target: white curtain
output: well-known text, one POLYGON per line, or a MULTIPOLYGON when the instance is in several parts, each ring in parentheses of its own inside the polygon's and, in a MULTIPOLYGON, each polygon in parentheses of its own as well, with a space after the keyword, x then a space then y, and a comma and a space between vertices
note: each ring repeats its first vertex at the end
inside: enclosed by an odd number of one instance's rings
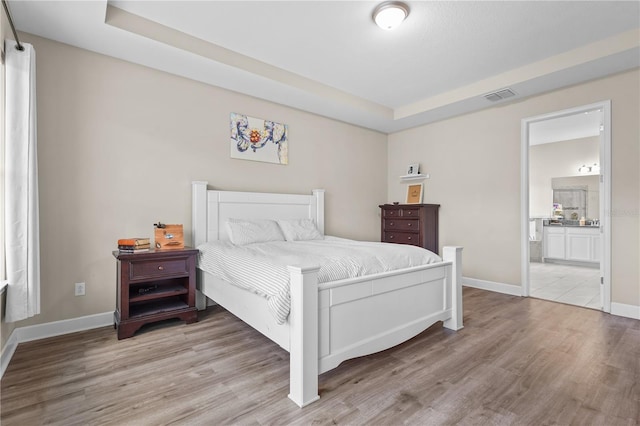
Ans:
POLYGON ((21 43, 24 48, 23 52, 18 50, 14 41, 6 40, 5 75, 6 80, 5 127, 5 237, 6 271, 9 286, 7 290, 5 318, 6 322, 13 322, 33 316, 40 313, 40 264, 38 190, 36 138, 36 85, 35 52, 32 45, 21 43))

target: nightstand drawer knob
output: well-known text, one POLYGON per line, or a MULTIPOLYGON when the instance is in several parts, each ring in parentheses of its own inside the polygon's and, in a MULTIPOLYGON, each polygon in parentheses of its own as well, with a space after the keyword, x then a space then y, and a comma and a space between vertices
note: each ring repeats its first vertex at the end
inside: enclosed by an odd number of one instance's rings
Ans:
POLYGON ((163 266, 158 266, 158 270, 162 270, 160 271, 164 270, 164 267, 163 266))
POLYGON ((393 239, 394 237, 392 234, 389 238, 389 239, 393 239))
POLYGON ((394 222, 390 222, 389 225, 392 226, 394 225, 394 222))
POLYGON ((407 226, 410 227, 413 225, 410 223, 408 223, 407 226))
POLYGON ((413 237, 409 236, 408 235, 407 240, 411 240, 412 238, 413 237))

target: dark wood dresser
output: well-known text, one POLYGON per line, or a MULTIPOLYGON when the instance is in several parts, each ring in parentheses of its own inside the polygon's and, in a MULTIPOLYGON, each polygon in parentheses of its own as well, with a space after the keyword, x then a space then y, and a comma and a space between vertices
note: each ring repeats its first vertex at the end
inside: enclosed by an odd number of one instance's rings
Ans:
POLYGON ((385 204, 379 206, 381 210, 381 241, 384 242, 415 245, 425 248, 437 254, 439 245, 438 236, 438 212, 440 205, 432 204, 385 204))

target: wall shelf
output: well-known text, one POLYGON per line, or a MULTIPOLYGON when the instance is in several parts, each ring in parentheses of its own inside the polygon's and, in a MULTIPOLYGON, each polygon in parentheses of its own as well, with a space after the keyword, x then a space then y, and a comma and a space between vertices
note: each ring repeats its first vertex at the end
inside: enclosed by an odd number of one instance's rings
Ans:
POLYGON ((414 174, 412 175, 406 175, 400 176, 400 180, 403 181, 414 181, 427 179, 430 177, 429 174, 414 174))

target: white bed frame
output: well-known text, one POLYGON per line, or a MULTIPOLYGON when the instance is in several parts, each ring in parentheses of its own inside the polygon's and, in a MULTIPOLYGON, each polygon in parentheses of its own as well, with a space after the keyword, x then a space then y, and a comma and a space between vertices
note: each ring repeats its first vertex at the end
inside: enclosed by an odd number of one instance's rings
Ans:
MULTIPOLYGON (((443 247, 444 262, 362 277, 319 284, 317 280, 319 265, 293 265, 289 266, 291 285, 291 306, 288 321, 279 326, 268 310, 264 298, 215 277, 198 269, 198 288, 197 303, 199 310, 206 307, 208 297, 290 352, 290 397, 300 408, 318 400, 318 375, 336 367, 345 360, 387 349, 410 339, 438 321, 443 321, 446 328, 456 330, 462 329, 461 247, 443 247)), ((282 219, 310 218, 315 221, 320 232, 324 235, 324 190, 313 190, 313 195, 274 194, 207 190, 207 182, 198 181, 192 183, 193 205, 193 231, 192 240, 195 247, 207 241, 228 240, 225 223, 230 218, 253 219, 282 219)))

